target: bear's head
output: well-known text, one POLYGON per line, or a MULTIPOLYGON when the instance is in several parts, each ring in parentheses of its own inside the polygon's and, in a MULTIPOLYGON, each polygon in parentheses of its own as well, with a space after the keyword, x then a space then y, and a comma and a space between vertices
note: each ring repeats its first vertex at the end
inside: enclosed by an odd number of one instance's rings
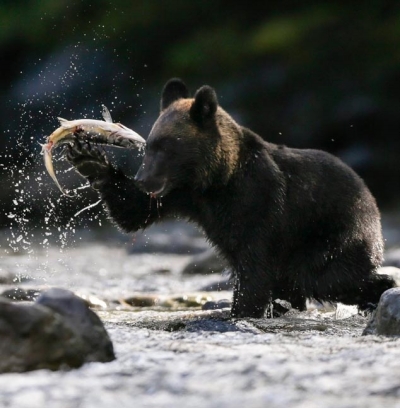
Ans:
POLYGON ((185 84, 180 79, 171 79, 164 87, 161 100, 161 111, 159 117, 153 126, 146 143, 145 155, 141 166, 136 175, 135 180, 142 189, 154 197, 162 197, 175 188, 183 188, 188 187, 193 190, 203 190, 212 185, 216 186, 226 183, 233 172, 239 156, 241 129, 231 117, 219 107, 215 90, 208 86, 204 86, 196 91, 194 98, 189 98, 189 92, 185 84))

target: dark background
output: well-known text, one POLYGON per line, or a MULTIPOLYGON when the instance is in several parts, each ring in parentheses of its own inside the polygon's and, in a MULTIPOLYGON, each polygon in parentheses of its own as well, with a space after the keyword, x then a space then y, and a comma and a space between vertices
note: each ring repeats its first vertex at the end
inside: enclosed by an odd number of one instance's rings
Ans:
MULTIPOLYGON (((289 1, 236 3, 231 1, 190 1, 184 0, 152 1, 101 0, 97 1, 45 0, 2 0, 0 4, 1 107, 0 180, 0 225, 4 228, 24 224, 32 226, 59 221, 62 226, 80 209, 96 200, 96 195, 85 189, 77 200, 62 197, 44 169, 39 144, 58 126, 57 115, 71 120, 84 117, 100 119, 101 104, 108 106, 114 118, 146 137, 157 116, 161 89, 169 77, 182 77, 193 91, 206 83, 216 88, 221 105, 239 122, 263 136, 268 141, 304 148, 321 148, 339 156, 362 176, 376 197, 382 211, 396 211, 400 196, 400 137, 400 2, 364 1, 289 1)), ((114 159, 133 173, 139 158, 133 152, 117 152, 113 149, 114 159)), ((63 174, 65 164, 61 160, 55 163, 62 185, 80 186, 81 182, 70 172, 63 174)), ((79 225, 97 226, 101 211, 96 207, 79 215, 79 225)))

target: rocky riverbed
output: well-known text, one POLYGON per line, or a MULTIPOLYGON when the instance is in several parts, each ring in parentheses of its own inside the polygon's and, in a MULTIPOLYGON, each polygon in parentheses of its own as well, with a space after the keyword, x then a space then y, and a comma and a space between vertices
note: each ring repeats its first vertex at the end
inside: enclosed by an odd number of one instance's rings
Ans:
POLYGON ((93 407, 239 407, 400 407, 400 339, 393 337, 361 336, 369 318, 357 315, 354 308, 311 308, 305 313, 290 312, 285 317, 274 319, 229 319, 228 309, 204 311, 200 307, 208 300, 230 299, 230 291, 212 292, 200 290, 220 280, 220 275, 182 275, 181 271, 190 259, 188 255, 172 254, 134 253, 130 242, 114 240, 109 244, 84 241, 73 248, 50 245, 45 249, 36 248, 32 251, 15 254, 2 252, 0 260, 0 291, 12 297, 14 288, 15 302, 28 302, 40 292, 51 287, 66 288, 85 298, 103 322, 113 342, 116 360, 108 363, 88 363, 77 369, 56 371, 42 370, 0 375, 0 407, 93 407))

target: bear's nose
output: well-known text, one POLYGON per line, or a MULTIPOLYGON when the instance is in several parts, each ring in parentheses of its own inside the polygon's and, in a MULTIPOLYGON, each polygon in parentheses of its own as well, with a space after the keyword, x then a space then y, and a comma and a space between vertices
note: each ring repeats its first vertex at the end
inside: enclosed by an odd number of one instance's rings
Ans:
POLYGON ((134 178, 134 180, 137 184, 142 185, 143 183, 143 179, 140 175, 139 177, 139 174, 136 174, 134 178))
POLYGON ((144 180, 145 182, 146 175, 142 164, 138 170, 134 178, 134 180, 139 186, 143 186, 144 180))
POLYGON ((165 185, 165 180, 162 179, 158 177, 147 177, 143 176, 140 172, 137 173, 134 179, 140 189, 147 193, 152 194, 152 193, 157 194, 161 192, 164 189, 165 185))
POLYGON ((135 175, 134 180, 137 183, 138 187, 146 192, 149 192, 146 187, 146 180, 144 176, 139 172, 135 175))

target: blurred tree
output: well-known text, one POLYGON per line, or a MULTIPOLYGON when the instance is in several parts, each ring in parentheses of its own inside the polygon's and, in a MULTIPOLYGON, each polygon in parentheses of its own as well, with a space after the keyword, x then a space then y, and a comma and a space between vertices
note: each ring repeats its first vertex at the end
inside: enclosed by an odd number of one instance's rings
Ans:
MULTIPOLYGON (((152 0, 127 2, 123 0, 3 0, 0 4, 0 53, 3 62, 0 80, 3 104, 0 116, 6 130, 0 152, 5 167, 17 161, 27 170, 37 162, 36 144, 31 141, 40 139, 42 130, 53 126, 55 116, 71 111, 71 117, 97 112, 100 104, 113 98, 119 99, 111 109, 118 120, 147 132, 157 114, 159 93, 163 84, 170 76, 182 77, 193 89, 205 83, 215 86, 223 106, 245 125, 250 127, 270 141, 301 147, 322 148, 339 155, 362 175, 378 198, 382 207, 399 200, 400 168, 397 164, 400 147, 398 112, 400 108, 399 94, 400 60, 400 2, 329 1, 324 3, 313 0, 251 3, 245 5, 225 0, 195 1, 171 0, 167 2, 152 0), (16 149, 15 137, 23 143, 16 149)), ((4 193, 11 182, 3 177, 4 193)))

